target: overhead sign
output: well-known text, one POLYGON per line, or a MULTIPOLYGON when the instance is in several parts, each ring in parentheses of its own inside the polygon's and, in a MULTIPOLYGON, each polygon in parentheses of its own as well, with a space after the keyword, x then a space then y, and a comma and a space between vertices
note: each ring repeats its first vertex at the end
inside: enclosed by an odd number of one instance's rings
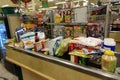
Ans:
POLYGON ((48 0, 41 0, 42 4, 43 9, 44 8, 48 7, 48 0))

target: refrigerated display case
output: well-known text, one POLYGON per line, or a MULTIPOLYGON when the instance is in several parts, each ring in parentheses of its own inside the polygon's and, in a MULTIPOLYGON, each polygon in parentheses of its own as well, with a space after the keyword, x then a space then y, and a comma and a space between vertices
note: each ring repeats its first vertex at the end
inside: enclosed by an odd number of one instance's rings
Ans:
POLYGON ((6 30, 4 23, 0 23, 0 44, 1 48, 4 48, 4 43, 5 43, 7 39, 6 30))
POLYGON ((6 29, 5 25, 3 20, 1 18, 0 23, 0 58, 1 60, 4 56, 5 58, 5 49, 4 44, 8 38, 7 36, 6 29))

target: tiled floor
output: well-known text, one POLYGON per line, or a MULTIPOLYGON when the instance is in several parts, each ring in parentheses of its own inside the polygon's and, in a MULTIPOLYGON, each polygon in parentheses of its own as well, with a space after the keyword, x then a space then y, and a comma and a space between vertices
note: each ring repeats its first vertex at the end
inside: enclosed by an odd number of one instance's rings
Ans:
POLYGON ((18 80, 18 78, 14 75, 8 71, 7 70, 4 66, 4 64, 0 62, 0 80, 18 80))

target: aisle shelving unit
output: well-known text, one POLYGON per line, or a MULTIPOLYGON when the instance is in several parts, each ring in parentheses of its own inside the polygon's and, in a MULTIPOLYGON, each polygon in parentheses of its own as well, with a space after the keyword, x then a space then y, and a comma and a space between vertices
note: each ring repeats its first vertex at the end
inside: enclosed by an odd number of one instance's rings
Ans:
POLYGON ((116 43, 116 51, 119 52, 120 52, 120 47, 119 49, 120 45, 120 36, 119 38, 120 32, 120 26, 119 28, 120 24, 120 20, 119 21, 118 20, 116 24, 115 20, 118 19, 120 19, 120 9, 119 11, 120 4, 120 3, 116 5, 114 4, 111 6, 109 6, 110 11, 109 9, 109 16, 110 14, 109 19, 110 19, 109 22, 108 29, 109 27, 108 33, 108 37, 111 38, 115 39, 116 43), (115 10, 114 11, 114 9, 115 9, 115 10))
POLYGON ((78 25, 87 26, 87 23, 47 23, 47 25, 62 25, 66 26, 67 25, 71 26, 78 25))

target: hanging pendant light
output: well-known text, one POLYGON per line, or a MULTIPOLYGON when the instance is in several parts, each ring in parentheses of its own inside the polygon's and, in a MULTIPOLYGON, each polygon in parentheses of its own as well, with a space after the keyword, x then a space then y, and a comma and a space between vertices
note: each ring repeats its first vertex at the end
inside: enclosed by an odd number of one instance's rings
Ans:
POLYGON ((32 0, 22 0, 22 2, 27 3, 31 1, 32 0))
POLYGON ((31 1, 32 0, 23 0, 21 1, 25 3, 25 8, 27 8, 27 3, 31 1))
POLYGON ((18 2, 18 0, 10 0, 15 4, 19 3, 18 2))

